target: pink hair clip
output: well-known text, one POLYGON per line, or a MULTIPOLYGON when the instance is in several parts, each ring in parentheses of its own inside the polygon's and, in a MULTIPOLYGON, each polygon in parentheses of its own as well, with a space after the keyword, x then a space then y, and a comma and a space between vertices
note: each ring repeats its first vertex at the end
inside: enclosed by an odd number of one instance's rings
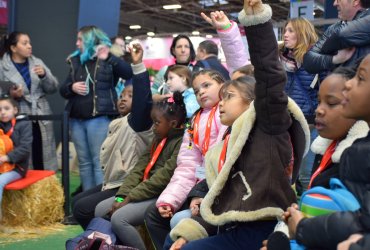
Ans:
POLYGON ((169 103, 174 103, 174 100, 172 96, 168 98, 167 101, 169 103))

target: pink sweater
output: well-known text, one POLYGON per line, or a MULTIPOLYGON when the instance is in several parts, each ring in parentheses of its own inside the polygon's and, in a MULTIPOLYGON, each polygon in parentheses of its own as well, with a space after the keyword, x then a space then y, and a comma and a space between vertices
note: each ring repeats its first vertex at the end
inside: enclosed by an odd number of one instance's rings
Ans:
MULTIPOLYGON (((170 204, 174 212, 180 208, 186 199, 188 194, 198 180, 195 175, 195 173, 197 166, 205 167, 203 165, 204 158, 201 152, 201 145, 203 145, 205 134, 205 128, 211 109, 204 109, 200 115, 199 130, 199 146, 192 143, 192 148, 189 148, 189 135, 187 131, 185 132, 177 160, 177 167, 169 183, 166 188, 159 197, 156 204, 158 208, 163 204, 170 204)), ((217 108, 211 128, 209 149, 218 142, 222 140, 222 137, 228 127, 220 124, 219 112, 219 108, 217 108)))

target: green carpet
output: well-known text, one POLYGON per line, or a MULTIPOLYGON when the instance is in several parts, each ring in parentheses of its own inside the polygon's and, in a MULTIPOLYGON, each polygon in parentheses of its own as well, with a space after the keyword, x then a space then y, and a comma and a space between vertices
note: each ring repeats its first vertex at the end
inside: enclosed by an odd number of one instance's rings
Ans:
MULTIPOLYGON (((65 243, 68 238, 72 238, 83 232, 81 227, 78 225, 76 226, 62 226, 61 229, 55 232, 52 232, 34 239, 25 238, 21 234, 14 236, 12 235, 8 237, 0 237, 0 249, 15 250, 60 250, 65 249, 65 243)), ((78 174, 72 172, 70 175, 70 193, 76 190, 76 189, 80 184, 80 180, 78 174)), ((61 174, 57 173, 58 178, 61 179, 61 174)))

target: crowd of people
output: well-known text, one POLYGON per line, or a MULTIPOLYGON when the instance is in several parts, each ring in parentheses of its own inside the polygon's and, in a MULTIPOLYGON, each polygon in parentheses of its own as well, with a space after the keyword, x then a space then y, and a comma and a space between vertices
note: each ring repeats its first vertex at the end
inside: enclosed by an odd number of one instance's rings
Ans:
POLYGON ((143 48, 138 42, 126 47, 122 37, 110 38, 96 26, 83 26, 77 33, 76 50, 67 57, 70 70, 65 81, 60 85, 45 64, 33 55, 29 35, 17 31, 3 38, 0 50, 0 80, 15 83, 0 98, 0 142, 11 144, 0 157, 0 221, 2 191, 5 185, 24 176, 31 163, 36 168, 56 170, 55 143, 50 122, 28 120, 26 115, 52 114, 45 95, 58 91, 68 101, 66 107, 70 115, 70 133, 78 158, 82 191, 72 198, 72 217, 85 231, 93 219, 98 217, 108 220, 119 244, 142 250, 147 248, 136 227, 144 224, 155 249, 248 249, 255 250, 316 249, 361 250, 370 249, 370 146, 369 142, 370 108, 370 81, 369 0, 334 0, 340 21, 331 25, 320 38, 311 23, 303 18, 292 18, 284 25, 283 42, 279 47, 273 29, 271 7, 260 0, 245 0, 238 18, 246 33, 250 58, 248 58, 237 24, 222 11, 201 14, 204 20, 217 30, 226 60, 226 67, 219 62, 217 44, 210 40, 202 41, 196 51, 189 37, 181 34, 174 38, 170 50, 176 64, 163 66, 151 85, 148 71, 143 62, 143 48), (359 202, 360 209, 353 211, 339 211, 307 218, 297 204, 302 194, 315 187, 329 188, 332 178, 338 179, 359 202))

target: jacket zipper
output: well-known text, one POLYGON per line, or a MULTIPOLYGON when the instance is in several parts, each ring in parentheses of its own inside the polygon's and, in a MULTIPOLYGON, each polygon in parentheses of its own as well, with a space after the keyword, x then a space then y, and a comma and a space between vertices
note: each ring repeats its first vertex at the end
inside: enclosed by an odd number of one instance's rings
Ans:
POLYGON ((96 77, 97 69, 99 66, 99 59, 97 59, 94 72, 93 89, 93 114, 91 115, 96 116, 97 112, 96 105, 96 98, 97 98, 95 94, 96 90, 95 91, 96 83, 95 85, 96 81, 96 77))

